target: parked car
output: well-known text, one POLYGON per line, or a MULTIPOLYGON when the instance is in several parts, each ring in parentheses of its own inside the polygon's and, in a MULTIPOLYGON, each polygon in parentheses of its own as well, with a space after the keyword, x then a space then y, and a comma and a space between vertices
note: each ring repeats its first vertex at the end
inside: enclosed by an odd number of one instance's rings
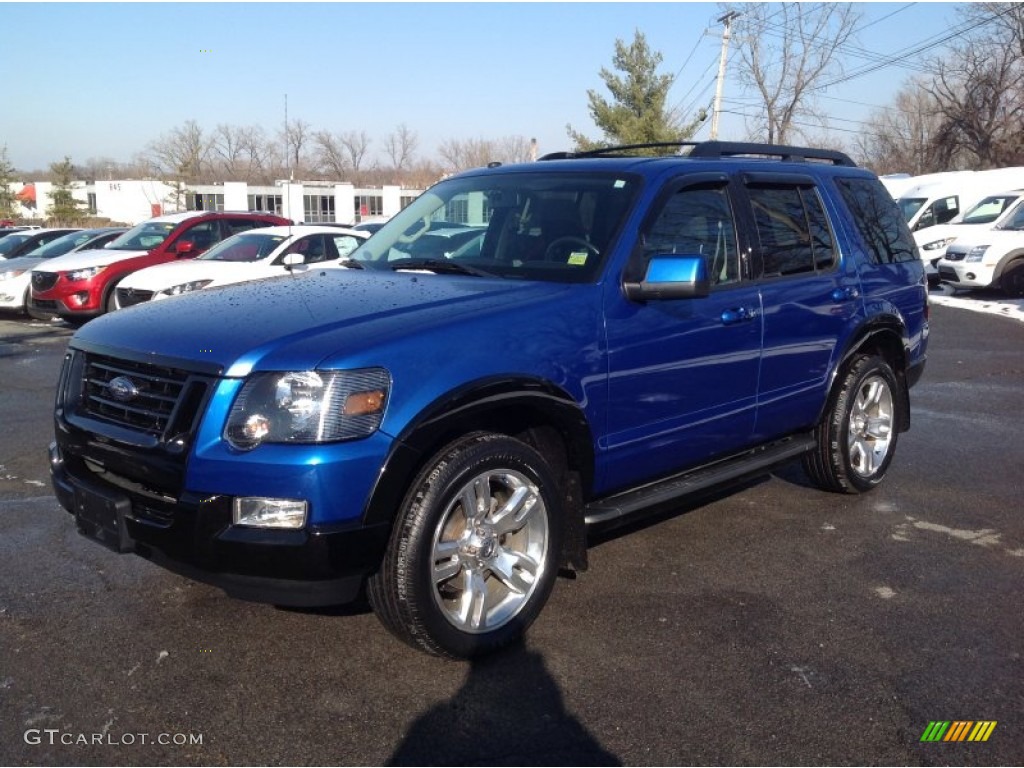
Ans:
POLYGON ((28 254, 35 249, 69 233, 80 231, 76 228, 36 228, 12 233, 0 238, 0 265, 5 260, 14 259, 28 254))
POLYGON ((267 213, 194 211, 153 218, 127 231, 101 249, 88 250, 58 257, 32 273, 29 313, 38 317, 58 316, 78 323, 116 308, 115 289, 124 276, 143 268, 183 258, 194 258, 225 238, 249 229, 292 223, 287 219, 267 213))
POLYGON ((959 238, 968 237, 978 232, 998 227, 1000 223, 1012 217, 1017 207, 1024 202, 1024 190, 1017 189, 985 197, 971 208, 954 218, 947 224, 936 225, 913 233, 924 261, 929 280, 938 282, 937 264, 944 254, 948 246, 959 238))
POLYGON ((940 280, 954 288, 989 288, 998 289, 1011 296, 1024 297, 1024 203, 1014 208, 1011 216, 1002 220, 998 226, 966 237, 961 237, 949 245, 937 265, 940 280))
POLYGON ((366 592, 379 619, 401 640, 430 654, 476 657, 517 640, 539 613, 560 570, 587 568, 587 528, 619 524, 695 493, 799 457, 814 485, 856 495, 881 484, 894 458, 898 435, 910 427, 910 389, 924 370, 929 333, 927 289, 922 262, 900 211, 877 177, 837 151, 708 141, 697 145, 645 146, 553 155, 531 163, 474 169, 441 181, 406 207, 349 257, 360 269, 332 269, 152 302, 88 323, 71 338, 58 384, 49 464, 56 496, 84 535, 251 599, 303 606, 339 604, 366 592), (409 258, 437 220, 483 227, 480 247, 433 258, 409 258))
POLYGON ((122 280, 116 291, 116 305, 122 308, 148 301, 168 298, 201 289, 303 272, 311 265, 329 264, 348 257, 370 235, 366 232, 324 226, 308 225, 300 227, 268 227, 241 233, 223 241, 195 259, 158 265, 131 274, 122 280))
POLYGON ((30 293, 30 281, 31 271, 42 264, 48 259, 85 249, 101 247, 124 232, 126 228, 97 228, 71 232, 55 239, 23 256, 0 262, 0 309, 15 310, 26 314, 30 293))

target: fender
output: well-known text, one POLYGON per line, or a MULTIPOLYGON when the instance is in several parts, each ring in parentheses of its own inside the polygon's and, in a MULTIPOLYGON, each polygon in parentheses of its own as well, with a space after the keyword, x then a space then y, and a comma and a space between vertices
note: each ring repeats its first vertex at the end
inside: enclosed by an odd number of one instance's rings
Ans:
POLYGON ((445 444, 460 434, 488 428, 514 435, 539 426, 552 427, 558 431, 567 449, 568 470, 579 473, 582 489, 589 489, 592 485, 594 468, 593 439, 584 413, 577 402, 563 390, 544 380, 528 377, 493 377, 468 383, 437 399, 425 408, 398 435, 386 459, 363 512, 363 525, 391 524, 412 480, 424 461, 445 444))
POLYGON ((898 427, 900 433, 910 429, 909 387, 906 377, 907 362, 910 358, 910 342, 906 326, 898 314, 873 315, 850 336, 829 375, 827 393, 818 417, 820 423, 829 404, 835 381, 840 371, 852 357, 866 347, 884 350, 895 356, 893 371, 901 385, 900 390, 903 418, 898 427))

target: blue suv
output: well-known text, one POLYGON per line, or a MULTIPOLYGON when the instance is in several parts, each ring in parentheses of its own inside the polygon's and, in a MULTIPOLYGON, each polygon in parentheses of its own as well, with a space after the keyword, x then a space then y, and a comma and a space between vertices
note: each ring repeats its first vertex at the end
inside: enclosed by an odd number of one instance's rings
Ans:
POLYGON ((925 365, 928 330, 927 288, 922 263, 899 211, 877 178, 838 152, 792 147, 708 142, 690 145, 650 145, 551 155, 533 163, 476 169, 444 180, 418 197, 338 267, 201 292, 100 317, 74 334, 60 377, 50 458, 55 493, 83 533, 121 552, 132 552, 243 598, 297 606, 338 604, 365 594, 384 625, 405 642, 433 654, 466 659, 515 640, 539 614, 559 569, 585 570, 587 528, 617 523, 685 496, 799 458, 816 485, 834 492, 863 493, 884 479, 900 433, 910 426, 909 392, 925 365), (459 238, 437 238, 437 232, 456 227, 459 238))

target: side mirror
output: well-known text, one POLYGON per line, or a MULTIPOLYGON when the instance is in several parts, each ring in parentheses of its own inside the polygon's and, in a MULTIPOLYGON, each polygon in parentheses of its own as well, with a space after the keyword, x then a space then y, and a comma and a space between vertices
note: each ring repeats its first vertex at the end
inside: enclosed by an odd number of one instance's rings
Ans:
POLYGON ((191 241, 179 241, 175 246, 174 251, 176 256, 187 256, 195 251, 195 244, 191 241))
POLYGON ((651 257, 643 277, 639 282, 625 281, 623 285, 627 299, 639 302, 645 301, 703 297, 709 294, 710 285, 706 258, 701 255, 658 254, 651 257))
POLYGON ((284 267, 290 271, 294 267, 302 265, 305 263, 305 258, 303 254, 295 252, 284 255, 281 262, 284 267))

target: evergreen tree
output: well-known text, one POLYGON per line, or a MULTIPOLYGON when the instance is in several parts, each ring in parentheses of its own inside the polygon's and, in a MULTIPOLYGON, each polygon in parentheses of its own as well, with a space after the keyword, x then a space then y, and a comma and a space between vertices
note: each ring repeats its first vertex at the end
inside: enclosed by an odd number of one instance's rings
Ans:
POLYGON ((11 188, 11 184, 15 181, 15 170, 8 157, 6 144, 0 150, 0 220, 16 220, 20 214, 20 208, 15 194, 11 188))
POLYGON ((69 157, 65 156, 62 162, 50 164, 50 169, 53 176, 53 187, 50 194, 51 200, 51 205, 47 210, 47 215, 52 225, 59 226, 71 226, 79 223, 84 219, 83 203, 73 196, 73 188, 74 168, 69 157))
POLYGON ((567 125, 568 136, 575 142, 577 152, 613 145, 686 141, 705 118, 703 112, 685 126, 676 113, 666 108, 668 93, 674 79, 671 75, 659 75, 656 70, 662 61, 662 55, 649 49, 644 35, 637 29, 632 45, 627 45, 621 40, 616 40, 613 67, 625 76, 620 76, 602 67, 600 75, 612 97, 610 101, 594 90, 588 90, 589 110, 594 122, 604 135, 603 140, 592 140, 567 125))

